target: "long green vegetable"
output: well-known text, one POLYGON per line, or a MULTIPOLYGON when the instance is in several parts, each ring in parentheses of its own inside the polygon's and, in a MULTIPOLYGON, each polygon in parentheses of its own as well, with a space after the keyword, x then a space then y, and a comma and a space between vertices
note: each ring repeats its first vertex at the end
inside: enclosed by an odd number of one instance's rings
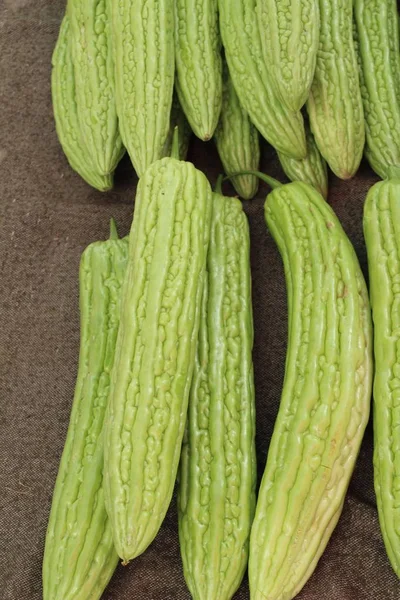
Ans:
POLYGON ((256 463, 254 439, 255 435, 255 405, 252 360, 253 329, 251 301, 251 280, 249 258, 249 233, 247 220, 239 200, 214 193, 212 223, 197 354, 190 396, 187 429, 183 445, 181 459, 179 498, 179 536, 185 577, 193 598, 197 600, 229 600, 240 584, 247 564, 249 538, 255 503, 256 463))
POLYGON ((52 57, 52 69, 51 84, 53 109, 57 134, 61 145, 71 167, 90 185, 102 191, 106 191, 112 187, 112 175, 103 175, 99 169, 93 163, 92 157, 83 140, 80 126, 76 101, 75 78, 70 46, 70 37, 69 32, 70 28, 68 16, 65 15, 61 25, 58 39, 52 57))
POLYGON ((171 498, 178 466, 197 342, 206 258, 209 236, 212 203, 210 186, 205 176, 191 164, 171 158, 163 158, 145 171, 139 182, 135 205, 135 212, 130 238, 128 267, 122 295, 122 308, 111 387, 105 438, 105 492, 107 511, 111 520, 116 550, 125 563, 144 551, 154 538, 163 520, 171 498))
POLYGON ((265 206, 266 221, 283 257, 288 294, 289 332, 285 375, 280 407, 269 449, 267 461, 259 493, 251 535, 249 570, 251 597, 255 600, 289 600, 297 594, 311 575, 339 518, 346 492, 369 416, 372 373, 372 335, 369 303, 364 279, 353 248, 331 208, 311 186, 301 183, 294 183, 276 188, 267 198, 265 206))
POLYGON ((81 336, 78 374, 69 426, 55 486, 47 531, 43 564, 43 600, 99 600, 117 565, 118 556, 114 548, 110 523, 105 508, 103 494, 103 422, 109 395, 110 373, 113 365, 119 321, 120 290, 125 273, 128 253, 128 239, 118 240, 112 227, 112 235, 108 241, 92 243, 83 253, 80 266, 80 290, 81 336))
POLYGON ((147 167, 162 156, 170 125, 170 115, 173 91, 175 65, 174 60, 174 13, 173 0, 119 0, 109 2, 113 39, 113 58, 115 73, 116 106, 122 139, 138 176, 142 176, 147 167))
POLYGON ((388 556, 395 572, 400 578, 400 437, 399 433, 400 417, 400 178, 377 183, 369 191, 364 208, 364 232, 368 255, 368 262, 370 281, 370 293, 374 325, 375 374, 374 381, 374 411, 373 415, 374 433, 374 480, 380 524, 388 556))

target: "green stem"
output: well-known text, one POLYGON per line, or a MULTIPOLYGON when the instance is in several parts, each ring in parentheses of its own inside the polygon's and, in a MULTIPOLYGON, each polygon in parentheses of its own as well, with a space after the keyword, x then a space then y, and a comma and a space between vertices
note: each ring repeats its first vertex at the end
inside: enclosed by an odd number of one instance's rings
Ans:
POLYGON ((222 195, 222 188, 223 176, 224 175, 220 174, 217 179, 217 181, 215 187, 215 193, 222 195))
POLYGON ((112 240, 118 240, 119 238, 116 222, 115 222, 114 218, 111 218, 110 223, 110 232, 109 239, 112 240))
POLYGON ((253 175, 257 177, 261 180, 268 184, 273 190, 283 185, 282 183, 275 179, 259 171, 238 171, 240 172, 235 172, 228 175, 223 180, 227 180, 237 176, 244 175, 253 175))
POLYGON ((180 159, 179 150, 179 139, 178 126, 175 126, 173 134, 171 152, 171 158, 174 158, 178 160, 180 159))

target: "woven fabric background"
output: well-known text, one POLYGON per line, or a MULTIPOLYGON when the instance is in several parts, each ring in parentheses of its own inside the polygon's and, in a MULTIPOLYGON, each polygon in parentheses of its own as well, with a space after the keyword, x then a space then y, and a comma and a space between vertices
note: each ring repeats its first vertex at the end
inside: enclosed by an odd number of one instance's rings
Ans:
MULTIPOLYGON (((132 217, 136 178, 126 157, 117 169, 115 189, 105 195, 90 189, 69 167, 56 138, 50 96, 50 60, 64 8, 64 0, 0 0, 0 440, 0 597, 4 600, 39 600, 41 596, 41 566, 45 533, 55 479, 66 432, 76 376, 79 343, 78 272, 80 254, 91 241, 107 238, 110 216, 116 218, 121 235, 127 234, 132 217)), ((386 558, 378 523, 372 476, 372 429, 369 425, 339 524, 312 578, 298 597, 303 600, 399 600, 400 585, 386 558)), ((254 357, 257 404, 257 444, 259 472, 261 476, 279 402, 283 377, 287 329, 286 294, 282 262, 263 221, 263 203, 267 189, 262 186, 256 199, 245 204, 251 230, 255 336, 254 357)), ((143 555, 125 568, 120 565, 104 595, 104 599, 190 600, 182 574, 177 531, 176 504, 174 499, 157 539, 143 555)), ((329 199, 355 247, 365 274, 366 256, 362 233, 362 207, 366 192, 377 179, 368 166, 363 164, 357 177, 346 183, 331 177, 329 199)), ((192 141, 189 158, 214 181, 222 168, 213 145, 192 141)), ((264 145, 262 169, 279 178, 284 178, 272 149, 264 145)), ((234 599, 243 600, 250 598, 245 580, 234 599)))

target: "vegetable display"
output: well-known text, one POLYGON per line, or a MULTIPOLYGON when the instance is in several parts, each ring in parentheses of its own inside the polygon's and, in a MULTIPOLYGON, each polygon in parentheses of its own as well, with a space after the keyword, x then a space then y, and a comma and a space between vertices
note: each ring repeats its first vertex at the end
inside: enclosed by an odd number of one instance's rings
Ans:
POLYGON ((400 277, 400 178, 378 183, 372 187, 368 194, 364 209, 364 231, 368 257, 371 302, 374 325, 374 347, 376 367, 374 381, 374 481, 380 524, 388 556, 395 572, 400 578, 400 490, 399 486, 400 474, 399 416, 400 398, 399 378, 400 374, 400 312, 399 299, 400 277))
POLYGON ((70 166, 91 186, 104 193, 112 189, 116 168, 126 149, 138 178, 129 236, 119 240, 113 224, 110 240, 92 243, 82 255, 80 270, 81 340, 77 381, 66 441, 53 494, 43 561, 43 600, 99 600, 120 559, 124 566, 146 551, 162 525, 178 478, 178 530, 184 575, 193 600, 231 600, 249 567, 250 600, 292 600, 311 576, 338 521, 369 416, 373 370, 373 335, 376 361, 373 414, 375 487, 382 534, 393 569, 400 578, 400 441, 400 365, 400 65, 398 8, 395 0, 235 0, 117 0, 69 0, 52 56, 51 89, 56 133, 70 166), (253 314, 249 224, 260 204, 223 196, 220 176, 215 194, 205 174, 185 159, 200 154, 188 151, 192 137, 204 155, 220 155, 211 180, 223 169, 240 197, 249 201, 257 194, 259 178, 274 188, 265 201, 265 221, 283 259, 288 297, 288 343, 282 394, 265 467, 260 487, 256 495, 256 394, 253 377, 253 314), (355 176, 364 155, 382 180, 369 191, 363 212, 374 324, 372 329, 368 292, 355 251, 329 203, 328 184, 355 176), (292 183, 283 185, 257 170, 272 155, 292 183))
POLYGON ((47 531, 43 564, 43 600, 95 600, 100 598, 117 565, 118 557, 114 547, 111 528, 104 504, 103 485, 103 423, 109 395, 110 375, 114 360, 116 339, 119 326, 119 298, 128 258, 128 241, 117 237, 115 227, 112 223, 110 240, 90 244, 82 254, 80 266, 80 292, 81 334, 78 373, 69 426, 55 486, 47 531))
POLYGON ((240 584, 247 565, 249 537, 255 502, 256 467, 255 446, 255 407, 252 356, 253 332, 251 300, 251 282, 249 258, 249 235, 247 219, 238 200, 214 192, 211 231, 196 360, 190 395, 187 429, 182 447, 178 509, 179 513, 179 537, 185 577, 194 600, 229 600, 240 584))
POLYGON ((372 338, 370 310, 366 285, 353 248, 332 209, 310 185, 297 182, 277 187, 268 195, 265 205, 265 216, 268 227, 277 244, 284 263, 288 294, 288 346, 284 381, 280 406, 268 452, 267 461, 258 496, 250 544, 249 574, 251 599, 290 600, 300 591, 312 573, 339 518, 369 415, 372 373, 372 338))

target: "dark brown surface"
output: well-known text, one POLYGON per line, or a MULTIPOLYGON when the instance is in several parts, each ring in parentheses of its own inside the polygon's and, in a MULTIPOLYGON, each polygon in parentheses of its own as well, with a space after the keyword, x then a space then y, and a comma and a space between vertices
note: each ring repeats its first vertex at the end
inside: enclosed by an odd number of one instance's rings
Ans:
MULTIPOLYGON (((0 0, 0 345, 0 598, 7 600, 39 600, 41 596, 41 566, 44 538, 54 482, 67 428, 76 374, 79 341, 78 268, 81 251, 89 242, 107 237, 110 216, 117 220, 121 235, 129 232, 136 181, 127 159, 118 167, 115 190, 103 195, 91 189, 69 168, 56 138, 50 101, 50 61, 64 7, 64 0, 0 0)), ((369 425, 340 522, 311 580, 299 596, 302 600, 399 600, 400 586, 386 557, 378 525, 372 479, 372 437, 369 425)), ((255 339, 254 355, 257 401, 257 448, 261 475, 279 402, 286 346, 286 293, 281 260, 263 221, 263 200, 267 188, 262 188, 258 198, 245 204, 251 227, 255 339)), ((174 501, 158 536, 147 552, 126 568, 119 567, 103 598, 107 599, 185 600, 190 598, 182 574, 177 535, 176 506, 174 501)), ((331 177, 329 199, 354 244, 365 273, 366 261, 361 222, 363 200, 370 185, 377 179, 365 164, 356 178, 346 183, 331 177)), ((213 146, 195 142, 191 146, 189 158, 214 181, 221 168, 213 146)), ((271 150, 264 147, 263 169, 281 179, 282 175, 271 150)), ((241 600, 249 599, 246 581, 234 598, 241 600)))

